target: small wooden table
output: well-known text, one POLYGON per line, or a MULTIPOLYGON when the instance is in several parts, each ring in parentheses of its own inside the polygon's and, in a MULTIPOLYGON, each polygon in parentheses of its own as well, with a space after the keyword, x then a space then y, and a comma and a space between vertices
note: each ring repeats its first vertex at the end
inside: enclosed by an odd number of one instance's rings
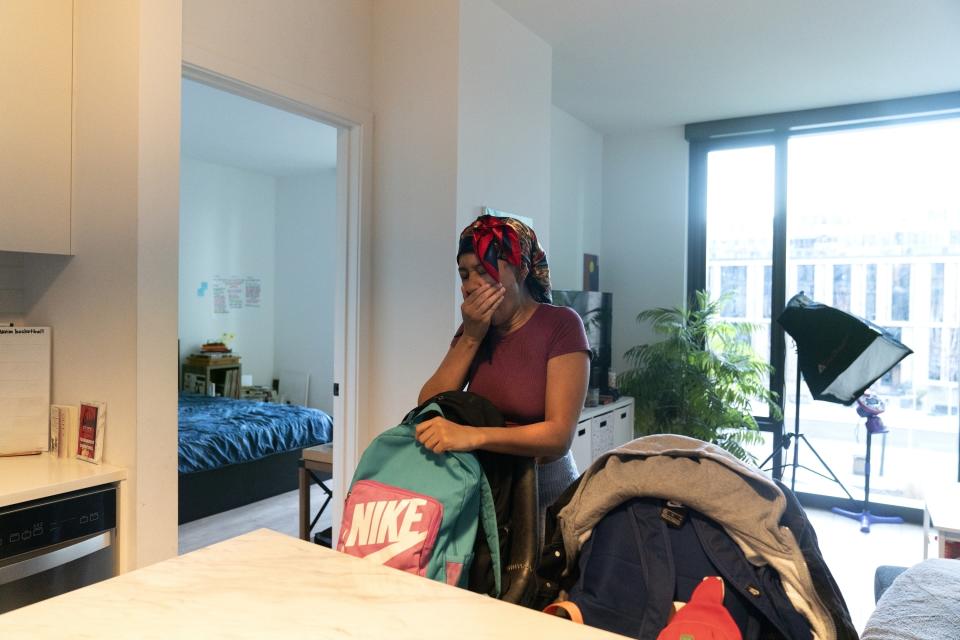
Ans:
POLYGON ((303 449, 299 467, 299 537, 303 540, 309 540, 311 532, 332 498, 332 492, 323 481, 332 478, 332 444, 327 443, 303 449), (310 496, 311 479, 326 493, 326 499, 316 515, 311 519, 310 496))

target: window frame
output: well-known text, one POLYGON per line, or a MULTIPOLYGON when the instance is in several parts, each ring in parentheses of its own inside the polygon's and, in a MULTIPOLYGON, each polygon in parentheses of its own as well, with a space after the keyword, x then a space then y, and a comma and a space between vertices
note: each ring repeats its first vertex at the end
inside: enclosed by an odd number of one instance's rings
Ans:
MULTIPOLYGON (((770 378, 770 390, 777 394, 782 413, 785 400, 785 380, 783 366, 787 359, 785 332, 775 320, 786 303, 787 207, 788 143, 791 138, 808 134, 947 119, 960 118, 960 91, 913 97, 695 123, 685 125, 685 137, 689 144, 687 262, 686 283, 688 300, 696 291, 707 288, 707 159, 711 151, 773 145, 775 154, 771 305, 770 363, 774 366, 770 378)), ((777 420, 767 417, 755 416, 760 429, 773 434, 773 451, 778 452, 773 461, 774 477, 782 478, 783 464, 780 448, 783 438, 785 417, 777 420)), ((960 445, 958 445, 957 477, 960 482, 960 445)))

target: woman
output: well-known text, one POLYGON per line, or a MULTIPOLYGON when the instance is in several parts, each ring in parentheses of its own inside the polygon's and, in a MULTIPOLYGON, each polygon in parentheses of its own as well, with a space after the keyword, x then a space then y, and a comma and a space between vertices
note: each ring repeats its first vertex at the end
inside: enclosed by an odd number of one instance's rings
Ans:
POLYGON ((502 412, 509 428, 463 426, 437 416, 417 426, 417 440, 435 452, 482 450, 537 458, 541 514, 578 477, 570 447, 586 394, 589 369, 589 347, 581 318, 571 309, 551 305, 549 273, 546 258, 533 230, 516 219, 482 215, 461 233, 457 261, 461 282, 463 322, 440 366, 419 392, 419 404, 442 391, 468 389, 488 399, 502 412))

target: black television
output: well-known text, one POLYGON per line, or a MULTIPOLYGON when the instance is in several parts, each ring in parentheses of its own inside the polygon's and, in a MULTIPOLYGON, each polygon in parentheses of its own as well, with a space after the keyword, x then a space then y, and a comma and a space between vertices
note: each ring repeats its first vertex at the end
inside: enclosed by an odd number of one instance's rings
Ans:
POLYGON ((608 393, 608 373, 612 364, 612 293, 606 292, 562 290, 552 290, 553 304, 573 308, 583 321, 592 354, 589 387, 599 389, 601 393, 608 393))

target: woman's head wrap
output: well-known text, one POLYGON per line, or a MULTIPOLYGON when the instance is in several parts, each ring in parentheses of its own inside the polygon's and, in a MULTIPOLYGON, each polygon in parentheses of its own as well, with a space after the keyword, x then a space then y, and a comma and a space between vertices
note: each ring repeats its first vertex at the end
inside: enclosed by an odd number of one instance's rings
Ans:
POLYGON ((528 290, 537 302, 548 303, 552 302, 549 269, 545 254, 532 228, 514 218, 483 214, 461 232, 457 258, 464 253, 474 253, 485 269, 496 281, 500 281, 498 258, 518 268, 526 265, 528 273, 525 283, 528 290))

